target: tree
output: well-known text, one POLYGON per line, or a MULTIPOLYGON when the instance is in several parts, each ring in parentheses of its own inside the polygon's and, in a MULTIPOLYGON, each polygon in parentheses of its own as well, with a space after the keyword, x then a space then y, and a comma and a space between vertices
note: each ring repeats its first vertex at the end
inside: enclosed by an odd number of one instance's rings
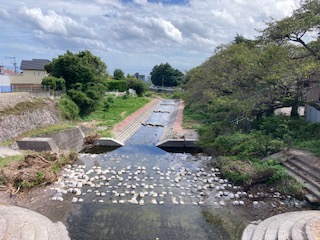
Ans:
POLYGON ((261 31, 262 35, 259 40, 268 41, 272 41, 281 44, 284 42, 294 42, 300 44, 304 47, 307 52, 299 57, 306 57, 311 55, 320 61, 320 41, 318 37, 320 30, 320 2, 317 0, 304 0, 301 4, 300 8, 296 9, 291 16, 282 19, 278 21, 273 20, 267 23, 267 28, 261 31), (307 34, 311 32, 316 33, 316 36, 307 34), (312 40, 307 43, 307 39, 312 40))
POLYGON ((154 85, 159 86, 171 87, 178 86, 182 81, 184 77, 183 73, 177 69, 172 68, 169 63, 165 63, 165 64, 162 63, 159 65, 154 66, 151 73, 150 72, 151 77, 151 81, 154 85))
POLYGON ((120 69, 115 69, 113 74, 113 78, 116 80, 121 80, 125 79, 124 72, 120 69))
POLYGON ((69 51, 55 59, 53 59, 51 63, 45 66, 46 71, 52 76, 58 78, 62 78, 65 80, 65 84, 68 96, 78 105, 81 115, 85 115, 95 110, 99 105, 100 100, 103 98, 106 87, 104 80, 105 76, 107 76, 107 66, 102 62, 100 58, 91 54, 91 52, 86 50, 75 54, 69 51))
POLYGON ((65 84, 65 80, 62 78, 61 77, 59 78, 51 76, 46 76, 48 77, 43 78, 42 83, 43 86, 46 86, 50 88, 50 90, 59 91, 65 91, 66 87, 65 84))
POLYGON ((145 84, 140 80, 139 80, 134 77, 132 77, 128 79, 128 86, 129 90, 130 88, 135 90, 138 96, 142 96, 142 95, 146 90, 147 88, 145 84))

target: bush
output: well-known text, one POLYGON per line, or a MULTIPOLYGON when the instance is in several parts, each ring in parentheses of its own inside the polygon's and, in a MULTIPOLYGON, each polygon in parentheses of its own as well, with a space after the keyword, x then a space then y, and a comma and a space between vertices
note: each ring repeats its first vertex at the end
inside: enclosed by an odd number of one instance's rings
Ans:
POLYGON ((142 81, 135 78, 132 78, 128 79, 128 86, 129 90, 130 88, 135 90, 138 96, 141 97, 147 88, 143 82, 142 81))
POLYGON ((75 102, 71 100, 68 96, 65 95, 61 97, 58 103, 58 107, 60 114, 60 116, 64 119, 70 120, 74 120, 78 118, 79 116, 79 112, 80 112, 78 107, 75 103, 75 102))
POLYGON ((127 85, 127 81, 125 80, 109 80, 106 82, 108 86, 108 90, 111 91, 117 91, 122 92, 126 91, 128 87, 127 85))

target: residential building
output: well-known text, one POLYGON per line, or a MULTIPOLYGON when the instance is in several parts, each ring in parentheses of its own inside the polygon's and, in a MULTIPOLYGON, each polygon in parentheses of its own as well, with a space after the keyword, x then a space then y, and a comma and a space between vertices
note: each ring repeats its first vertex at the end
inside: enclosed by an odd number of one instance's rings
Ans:
POLYGON ((50 61, 46 59, 33 59, 31 60, 22 60, 20 68, 22 70, 22 74, 18 74, 10 77, 11 84, 14 90, 22 90, 20 89, 31 90, 39 89, 43 88, 41 84, 44 77, 48 76, 44 66, 50 63, 50 61))

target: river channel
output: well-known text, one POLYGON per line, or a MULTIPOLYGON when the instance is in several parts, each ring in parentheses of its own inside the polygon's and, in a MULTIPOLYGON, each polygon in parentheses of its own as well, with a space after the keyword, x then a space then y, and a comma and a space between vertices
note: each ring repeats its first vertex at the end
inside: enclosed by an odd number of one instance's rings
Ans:
POLYGON ((235 236, 239 237, 244 226, 251 220, 255 220, 274 214, 273 209, 280 209, 282 205, 272 200, 267 203, 260 201, 252 209, 252 201, 248 198, 248 194, 241 187, 230 184, 227 179, 221 177, 219 169, 214 166, 214 158, 201 153, 194 154, 188 153, 176 153, 164 151, 156 146, 164 132, 164 126, 171 126, 177 106, 175 100, 162 100, 157 110, 153 112, 149 119, 126 141, 124 146, 111 151, 102 151, 81 153, 79 161, 73 165, 66 166, 58 182, 40 194, 35 191, 35 197, 30 196, 28 204, 22 202, 25 206, 45 215, 54 221, 62 221, 67 227, 71 239, 81 240, 86 239, 118 239, 122 240, 147 239, 173 240, 188 239, 231 239, 235 236))
POLYGON ((213 197, 218 194, 217 186, 221 186, 226 196, 227 181, 220 178, 219 170, 210 166, 211 157, 201 154, 194 155, 187 153, 169 153, 155 146, 164 131, 164 127, 170 120, 171 114, 175 109, 175 102, 171 100, 163 100, 159 108, 150 117, 145 126, 141 126, 135 134, 127 140, 124 146, 112 151, 98 154, 87 153, 81 154, 81 159, 79 163, 66 169, 64 175, 64 183, 70 187, 74 197, 65 197, 66 201, 73 201, 76 206, 68 216, 67 225, 71 239, 166 239, 170 240, 181 239, 228 239, 226 232, 221 227, 208 223, 203 216, 203 210, 209 206, 213 208, 221 208, 220 204, 225 204, 222 197, 217 198, 213 197), (75 176, 79 179, 87 178, 85 186, 74 182, 75 176))

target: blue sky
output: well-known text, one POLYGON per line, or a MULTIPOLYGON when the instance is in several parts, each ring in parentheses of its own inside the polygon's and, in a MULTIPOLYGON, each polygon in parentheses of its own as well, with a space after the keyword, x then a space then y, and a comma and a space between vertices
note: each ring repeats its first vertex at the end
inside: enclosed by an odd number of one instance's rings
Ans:
POLYGON ((52 0, 48 1, 38 0, 2 0, 0 7, 0 22, 1 26, 0 43, 0 65, 12 66, 11 60, 5 56, 15 56, 19 67, 22 60, 37 58, 53 59, 63 54, 67 51, 78 52, 82 50, 89 50, 94 54, 98 56, 106 63, 111 74, 115 68, 121 68, 126 74, 138 73, 148 75, 154 66, 167 62, 172 66, 184 72, 199 65, 212 55, 216 47, 222 44, 226 44, 233 40, 237 33, 247 38, 253 38, 258 35, 257 29, 263 29, 266 22, 272 18, 280 19, 291 14, 294 8, 298 8, 299 0, 172 0, 52 0))

